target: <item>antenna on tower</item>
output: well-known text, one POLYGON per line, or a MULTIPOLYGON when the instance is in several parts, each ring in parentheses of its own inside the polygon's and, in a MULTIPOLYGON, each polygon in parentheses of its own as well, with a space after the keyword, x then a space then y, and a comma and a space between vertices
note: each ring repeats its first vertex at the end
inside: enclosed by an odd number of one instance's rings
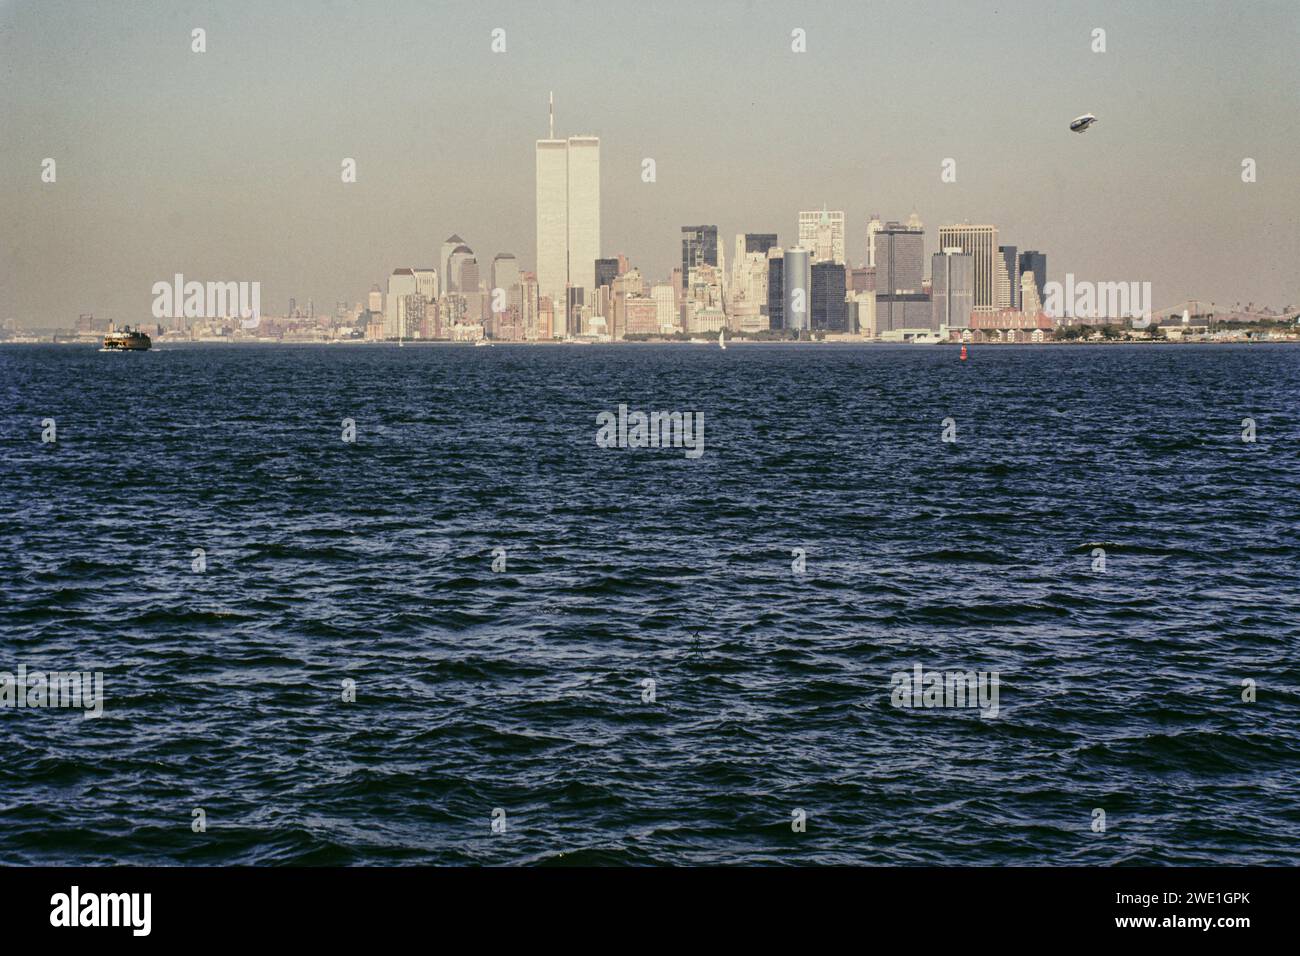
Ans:
POLYGON ((553 90, 549 94, 549 138, 553 140, 554 138, 554 111, 553 90))

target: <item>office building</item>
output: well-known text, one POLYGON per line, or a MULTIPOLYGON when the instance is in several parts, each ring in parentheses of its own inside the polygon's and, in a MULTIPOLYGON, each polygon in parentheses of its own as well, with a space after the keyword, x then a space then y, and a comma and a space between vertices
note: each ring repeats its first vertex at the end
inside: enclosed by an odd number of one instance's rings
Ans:
POLYGON ((1001 257, 998 252, 997 227, 992 225, 976 225, 963 224, 939 227, 939 244, 941 249, 957 248, 973 257, 974 277, 974 299, 973 310, 981 312, 994 312, 998 310, 997 293, 997 263, 1001 257))
POLYGON ((682 269, 681 274, 684 291, 688 286, 691 270, 701 265, 717 266, 719 264, 717 230, 716 225, 681 226, 682 269))
POLYGON ((1000 308, 1007 308, 1018 309, 1020 305, 1019 286, 1018 258, 1016 246, 999 246, 998 250, 1001 261, 998 270, 998 283, 999 291, 998 300, 1000 308))
POLYGON ((539 294, 550 299, 555 313, 555 337, 567 334, 563 305, 573 300, 569 288, 591 289, 594 281, 594 263, 600 256, 600 143, 597 137, 575 136, 564 139, 555 139, 553 101, 548 138, 536 141, 536 257, 539 294))
POLYGON ((798 243, 800 247, 809 250, 812 261, 831 261, 842 264, 846 262, 844 237, 845 215, 843 211, 828 211, 824 208, 820 211, 800 211, 798 222, 798 243))
POLYGON ((951 329, 964 329, 969 327, 974 295, 974 258, 954 246, 932 256, 932 281, 931 294, 932 316, 930 327, 934 332, 945 326, 951 329))
MULTIPOLYGON (((1045 301, 1046 263, 1046 254, 1036 251, 1028 250, 1019 254, 1017 282, 1027 272, 1031 273, 1039 302, 1045 301)), ((1024 305, 1022 296, 1022 309, 1029 311, 1024 305)))
POLYGON ((785 328, 784 296, 784 250, 778 246, 768 250, 767 273, 768 277, 766 311, 769 320, 768 329, 781 330, 785 328))
POLYGON ((845 265, 831 261, 824 261, 811 264, 810 302, 812 330, 841 333, 849 331, 847 322, 845 265))
MULTIPOLYGON (((811 328, 810 311, 810 300, 812 288, 811 273, 811 252, 801 247, 784 250, 783 267, 784 271, 783 286, 783 299, 785 328, 801 332, 807 331, 811 328)), ((841 290, 844 282, 841 276, 841 290)))

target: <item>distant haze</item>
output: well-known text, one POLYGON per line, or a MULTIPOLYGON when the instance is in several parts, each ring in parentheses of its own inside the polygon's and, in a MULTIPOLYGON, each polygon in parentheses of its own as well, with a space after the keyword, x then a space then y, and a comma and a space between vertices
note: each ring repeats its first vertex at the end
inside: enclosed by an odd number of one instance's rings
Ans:
POLYGON ((800 209, 845 209, 849 261, 862 261, 869 214, 900 219, 917 210, 933 251, 940 224, 994 222, 1002 243, 1047 252, 1050 278, 1152 282, 1156 309, 1196 296, 1219 303, 1300 304, 1300 2, 1017 2, 671 3, 467 3, 226 0, 210 3, 0 0, 0 317, 31 327, 73 326, 80 311, 128 322, 149 318, 152 284, 181 272, 187 279, 261 281, 264 312, 283 313, 291 296, 329 312, 337 299, 356 303, 397 266, 437 266, 441 241, 456 232, 474 249, 486 277, 493 254, 507 250, 534 269, 534 141, 547 133, 547 91, 555 90, 557 135, 592 134, 601 137, 603 255, 625 254, 653 280, 680 262, 680 225, 716 222, 730 261, 735 232, 774 232, 791 245, 800 209), (1101 121, 1084 135, 1069 132, 1068 121, 1088 111, 1101 121), (357 183, 339 181, 344 157, 357 160, 357 183), (189 50, 194 27, 207 30, 207 53, 189 50), (807 53, 791 52, 791 29, 807 32, 807 53), (491 52, 491 30, 506 29, 507 52, 491 52), (1091 52, 1094 27, 1106 29, 1107 53, 1091 52), (57 183, 41 183, 41 162, 57 161, 57 183), (941 162, 956 159, 957 182, 940 182, 941 162), (1259 181, 1242 183, 1241 162, 1254 158, 1259 181), (655 159, 657 182, 641 182, 642 159, 655 159))

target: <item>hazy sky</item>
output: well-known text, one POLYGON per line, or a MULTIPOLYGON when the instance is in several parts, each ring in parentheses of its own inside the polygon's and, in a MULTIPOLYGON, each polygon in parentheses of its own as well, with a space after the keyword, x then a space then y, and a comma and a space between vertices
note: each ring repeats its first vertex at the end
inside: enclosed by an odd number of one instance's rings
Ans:
POLYGON ((261 280, 263 312, 282 313, 291 295, 327 311, 337 298, 355 302, 397 266, 434 265, 442 239, 456 231, 473 247, 484 270, 499 250, 534 266, 534 140, 546 134, 546 93, 555 90, 558 132, 602 137, 603 254, 624 253, 651 278, 663 278, 680 258, 679 226, 715 222, 730 247, 736 231, 774 232, 791 244, 800 208, 846 210, 848 259, 862 260, 869 214, 901 219, 917 209, 932 249, 944 222, 994 222, 1003 243, 1047 252, 1050 278, 1151 282, 1157 309, 1193 295, 1220 302, 1300 302, 1300 8, 1296 0, 1117 2, 926 0, 815 2, 462 2, 0 0, 0 316, 31 326, 71 326, 85 310, 126 322, 149 318, 152 283, 181 271, 188 279, 261 280), (1090 110, 1101 122, 1084 136, 1069 132, 1068 120, 1090 110), (342 158, 357 159, 358 183, 340 182, 342 158), (190 52, 192 28, 207 29, 207 53, 190 52), (807 31, 807 53, 791 53, 791 29, 807 31), (1258 182, 1241 182, 1242 158, 1257 160, 1258 182), (40 182, 43 158, 57 160, 57 183, 40 182), (957 160, 957 183, 940 183, 945 157, 957 160), (489 50, 494 27, 506 29, 507 53, 489 50), (640 181, 644 157, 657 160, 657 183, 640 181), (1093 27, 1106 29, 1107 53, 1091 52, 1093 27))

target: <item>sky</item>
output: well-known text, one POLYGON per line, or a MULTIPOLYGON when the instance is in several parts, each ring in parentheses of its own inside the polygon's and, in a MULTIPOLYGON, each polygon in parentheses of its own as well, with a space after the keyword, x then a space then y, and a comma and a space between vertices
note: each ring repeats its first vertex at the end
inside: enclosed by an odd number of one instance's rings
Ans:
POLYGON ((0 0, 0 316, 28 328, 71 327, 82 311, 128 323, 149 319, 153 284, 182 272, 188 280, 260 281, 263 313, 283 313, 291 296, 330 311, 337 299, 356 303, 397 266, 435 266, 441 241, 456 232, 474 249, 485 275, 494 253, 513 252, 527 270, 535 265, 534 142, 547 133, 547 95, 555 91, 557 135, 597 134, 602 140, 602 254, 625 255, 652 280, 663 279, 680 259, 680 226, 716 223, 730 259, 737 232, 774 232, 793 245, 800 209, 844 209, 850 264, 865 258, 867 219, 921 217, 933 252, 940 224, 996 223, 1001 243, 1047 253, 1049 280, 1150 281, 1157 310, 1193 297, 1218 303, 1300 304, 1300 4, 1292 0, 1061 2, 1050 0, 805 0, 801 2, 376 2, 296 0, 0 0), (1087 134, 1070 133, 1068 121, 1088 111, 1100 120, 1087 134), (341 182, 342 159, 356 159, 357 182, 341 182), (206 30, 207 52, 190 51, 195 27, 206 30), (506 52, 491 51, 493 29, 505 29, 506 52), (56 182, 40 180, 45 158, 56 160, 56 182), (806 32, 806 53, 790 49, 795 28, 806 32), (1241 181, 1245 158, 1255 159, 1257 181, 1241 181), (1105 29, 1106 52, 1093 52, 1093 29, 1105 29), (645 158, 655 159, 656 182, 641 180, 645 158), (956 182, 940 181, 947 158, 955 160, 956 182))

